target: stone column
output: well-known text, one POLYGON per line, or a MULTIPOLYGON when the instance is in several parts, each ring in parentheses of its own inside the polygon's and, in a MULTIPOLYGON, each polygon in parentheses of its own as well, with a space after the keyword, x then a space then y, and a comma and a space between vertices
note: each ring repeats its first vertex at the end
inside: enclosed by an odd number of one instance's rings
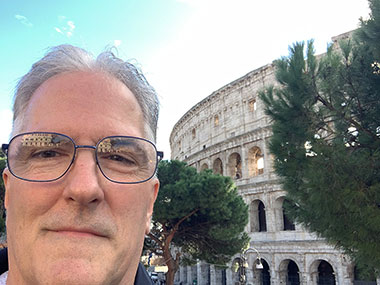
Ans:
POLYGON ((233 285, 233 276, 232 271, 230 267, 229 266, 226 270, 226 284, 229 285, 233 285))
POLYGON ((217 282, 216 277, 216 272, 215 267, 214 265, 210 265, 210 285, 217 285, 216 280, 217 282))
POLYGON ((300 280, 300 285, 306 285, 311 284, 311 281, 309 277, 307 272, 301 272, 300 270, 299 274, 300 280))
POLYGON ((185 284, 192 284, 192 270, 191 266, 187 266, 187 283, 185 284))
MULTIPOLYGON (((197 269, 197 265, 193 265, 195 266, 191 266, 191 278, 192 279, 188 280, 189 284, 193 284, 193 281, 196 280, 197 280, 197 274, 198 270, 197 269)), ((199 283, 197 282, 197 284, 201 284, 199 283)))
POLYGON ((187 280, 187 274, 184 266, 180 266, 180 282, 184 282, 182 283, 185 284, 185 280, 187 280))
POLYGON ((248 151, 246 146, 242 145, 241 148, 241 154, 242 172, 242 177, 243 179, 247 179, 249 178, 248 163, 248 151))
POLYGON ((282 281, 280 277, 280 272, 274 269, 275 268, 270 268, 271 280, 271 284, 286 284, 282 282, 280 281, 282 281))
POLYGON ((206 284, 206 282, 207 278, 205 278, 203 270, 202 270, 204 266, 203 265, 201 261, 198 261, 197 264, 197 284, 206 284))

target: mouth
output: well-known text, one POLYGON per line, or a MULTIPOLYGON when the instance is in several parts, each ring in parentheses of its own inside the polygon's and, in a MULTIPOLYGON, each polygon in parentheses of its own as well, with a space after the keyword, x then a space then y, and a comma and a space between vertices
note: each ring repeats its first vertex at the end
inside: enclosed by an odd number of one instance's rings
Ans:
POLYGON ((46 230, 52 233, 65 237, 80 238, 87 238, 96 237, 103 238, 107 238, 106 234, 96 230, 89 228, 58 228, 56 229, 48 229, 46 230))

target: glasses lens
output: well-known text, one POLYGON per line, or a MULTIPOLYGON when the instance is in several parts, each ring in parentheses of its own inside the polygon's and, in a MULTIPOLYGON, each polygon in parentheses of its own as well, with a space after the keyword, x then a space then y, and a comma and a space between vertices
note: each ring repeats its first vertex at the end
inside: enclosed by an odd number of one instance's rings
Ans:
POLYGON ((8 151, 8 165, 11 172, 16 176, 23 179, 34 181, 45 181, 54 180, 60 177, 66 172, 70 165, 74 155, 75 147, 71 139, 61 134, 40 132, 41 133, 27 133, 18 135, 11 140, 8 151))
POLYGON ((97 158, 100 169, 107 178, 113 181, 123 183, 133 183, 142 182, 152 177, 155 172, 157 164, 157 152, 154 144, 149 141, 143 139, 131 137, 107 137, 100 141, 97 146, 97 158))

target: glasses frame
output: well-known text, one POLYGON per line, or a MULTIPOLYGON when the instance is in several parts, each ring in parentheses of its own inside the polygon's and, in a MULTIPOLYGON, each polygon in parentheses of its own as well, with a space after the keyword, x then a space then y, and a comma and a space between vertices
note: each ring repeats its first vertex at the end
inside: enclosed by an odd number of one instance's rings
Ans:
POLYGON ((77 149, 93 149, 94 151, 95 160, 99 170, 106 179, 112 182, 120 184, 136 184, 143 183, 149 180, 156 175, 158 164, 163 158, 164 154, 162 151, 158 151, 154 143, 144 138, 132 136, 125 136, 121 135, 107 136, 101 139, 97 142, 95 146, 91 145, 77 145, 73 139, 67 135, 55 132, 27 132, 18 134, 12 137, 8 144, 2 144, 1 148, 3 152, 7 158, 7 165, 10 172, 13 176, 19 179, 30 182, 51 182, 59 180, 61 178, 69 171, 75 160, 77 152, 77 149), (72 159, 69 165, 65 171, 58 177, 54 179, 44 180, 35 180, 23 178, 13 173, 11 165, 9 163, 8 154, 8 150, 10 145, 14 139, 23 135, 30 135, 32 134, 50 134, 63 136, 69 139, 73 143, 74 147, 74 151, 72 159), (108 177, 103 171, 100 165, 98 160, 98 156, 96 151, 100 142, 108 138, 121 138, 128 138, 141 140, 150 143, 154 147, 156 154, 156 163, 155 168, 152 175, 148 178, 140 181, 134 182, 122 182, 114 180, 108 177))

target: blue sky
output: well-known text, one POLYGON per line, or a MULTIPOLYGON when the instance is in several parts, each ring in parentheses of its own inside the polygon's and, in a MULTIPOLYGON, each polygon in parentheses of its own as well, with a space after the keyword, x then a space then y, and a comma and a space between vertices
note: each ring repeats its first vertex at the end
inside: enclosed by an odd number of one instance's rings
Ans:
POLYGON ((158 147, 166 152, 166 158, 169 158, 169 136, 173 126, 187 110, 217 89, 245 74, 288 53, 288 46, 297 41, 313 39, 318 53, 324 52, 331 37, 357 28, 359 17, 368 17, 368 5, 366 0, 211 0, 68 0, 62 1, 22 0, 0 0, 0 143, 6 142, 9 138, 13 90, 18 78, 28 71, 32 63, 42 57, 48 47, 65 43, 77 45, 97 54, 106 47, 114 45, 118 47, 119 56, 126 60, 131 60, 141 68, 148 80, 158 91, 161 102, 161 115, 159 123, 158 147))

